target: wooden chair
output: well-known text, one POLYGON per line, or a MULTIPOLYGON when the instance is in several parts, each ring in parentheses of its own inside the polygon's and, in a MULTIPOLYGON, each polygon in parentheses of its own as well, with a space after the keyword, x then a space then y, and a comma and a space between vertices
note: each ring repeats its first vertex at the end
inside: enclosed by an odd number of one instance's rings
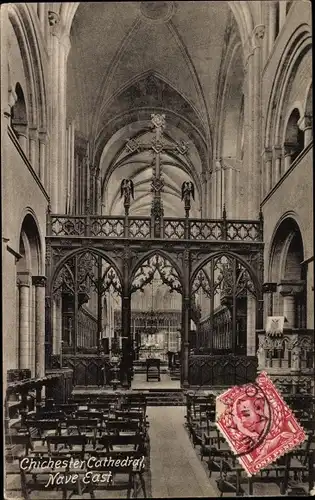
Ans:
POLYGON ((88 436, 82 435, 62 435, 60 436, 49 436, 46 438, 48 450, 48 455, 63 455, 71 453, 71 455, 84 460, 86 450, 89 440, 88 436))
POLYGON ((105 421, 105 431, 106 433, 115 434, 119 434, 123 432, 126 433, 140 434, 141 432, 141 428, 140 423, 139 421, 115 420, 109 420, 105 421))
MULTIPOLYGON (((82 495, 81 483, 79 475, 75 482, 70 481, 70 482, 66 484, 58 485, 48 482, 50 474, 54 475, 56 472, 56 463, 60 459, 60 455, 55 456, 49 455, 42 455, 41 460, 51 461, 51 467, 46 467, 42 469, 35 467, 25 469, 20 466, 21 488, 24 500, 31 500, 30 495, 33 492, 43 492, 43 498, 47 498, 47 491, 51 491, 62 490, 62 499, 67 500, 67 493, 70 492, 69 498, 71 498, 71 494, 82 495)), ((70 472, 67 475, 67 470, 58 468, 58 472, 65 477, 69 476, 70 472)), ((40 498, 37 493, 36 498, 40 498)))
POLYGON ((96 449, 92 455, 96 457, 95 464, 98 458, 102 459, 103 464, 98 467, 93 467, 89 470, 91 473, 110 472, 115 480, 105 484, 90 485, 84 490, 90 492, 91 498, 95 498, 94 491, 97 488, 102 487, 108 490, 119 489, 117 490, 127 489, 127 498, 130 498, 132 489, 134 499, 137 495, 137 485, 136 478, 139 478, 144 497, 146 499, 146 492, 145 481, 143 475, 145 471, 145 463, 144 459, 146 454, 144 448, 145 445, 142 437, 138 435, 131 436, 115 435, 99 437, 98 446, 103 446, 103 450, 96 449), (117 476, 127 476, 127 481, 117 481, 117 476), (128 462, 124 465, 120 465, 124 459, 128 462), (137 459, 138 466, 135 466, 134 459, 137 459), (108 463, 104 464, 106 456, 108 459, 108 463), (119 451, 114 448, 118 446, 119 451))

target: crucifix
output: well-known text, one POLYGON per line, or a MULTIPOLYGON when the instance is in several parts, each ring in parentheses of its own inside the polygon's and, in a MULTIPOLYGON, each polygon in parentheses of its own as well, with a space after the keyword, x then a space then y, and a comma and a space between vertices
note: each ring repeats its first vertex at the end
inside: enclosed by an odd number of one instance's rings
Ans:
POLYGON ((188 146, 183 140, 178 144, 166 144, 163 140, 163 131, 166 125, 165 116, 164 114, 151 114, 151 126, 156 134, 151 143, 141 143, 136 139, 131 139, 127 141, 126 147, 128 152, 132 154, 143 151, 148 150, 153 152, 152 170, 151 189, 153 195, 151 207, 151 236, 155 238, 161 237, 162 222, 164 214, 163 201, 160 194, 164 191, 164 180, 161 171, 161 152, 176 152, 182 155, 186 154, 188 150, 188 146))

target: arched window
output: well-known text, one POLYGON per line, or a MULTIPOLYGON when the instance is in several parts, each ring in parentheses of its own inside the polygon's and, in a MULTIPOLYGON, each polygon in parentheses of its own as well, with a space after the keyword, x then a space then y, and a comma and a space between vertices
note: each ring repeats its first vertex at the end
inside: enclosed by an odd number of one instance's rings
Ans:
POLYGON ((15 104, 11 109, 11 125, 17 137, 24 152, 27 154, 27 125, 28 125, 26 104, 22 87, 18 82, 15 88, 16 100, 15 104))

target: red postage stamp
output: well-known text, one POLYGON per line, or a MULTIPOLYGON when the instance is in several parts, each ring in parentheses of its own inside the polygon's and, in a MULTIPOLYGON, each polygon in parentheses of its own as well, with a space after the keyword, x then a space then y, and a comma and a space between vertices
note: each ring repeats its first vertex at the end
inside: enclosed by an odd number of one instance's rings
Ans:
POLYGON ((297 446, 305 440, 306 436, 304 431, 280 395, 272 382, 264 371, 257 377, 256 382, 233 387, 216 398, 217 414, 217 426, 229 444, 241 464, 249 476, 252 476, 284 454, 297 446))

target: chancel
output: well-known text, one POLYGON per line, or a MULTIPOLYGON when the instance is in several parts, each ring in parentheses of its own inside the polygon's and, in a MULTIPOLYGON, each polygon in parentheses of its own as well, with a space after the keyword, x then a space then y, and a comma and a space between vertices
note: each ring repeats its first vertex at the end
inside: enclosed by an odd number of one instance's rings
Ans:
MULTIPOLYGON (((248 495, 307 495, 315 485, 314 310, 312 64, 311 7, 309 1, 233 1, 6 3, 1 7, 1 157, 2 161, 3 361, 6 474, 7 498, 109 498, 115 488, 117 497, 215 497, 219 494, 248 495), (307 433, 306 442, 275 461, 268 470, 249 479, 215 425, 215 397, 233 386, 252 384, 263 371, 268 374, 307 433), (18 466, 25 460, 34 465, 39 458, 50 464, 46 471, 18 466), (61 462, 82 464, 59 471, 61 462)), ((250 399, 251 418, 255 419, 257 409, 250 399)))

